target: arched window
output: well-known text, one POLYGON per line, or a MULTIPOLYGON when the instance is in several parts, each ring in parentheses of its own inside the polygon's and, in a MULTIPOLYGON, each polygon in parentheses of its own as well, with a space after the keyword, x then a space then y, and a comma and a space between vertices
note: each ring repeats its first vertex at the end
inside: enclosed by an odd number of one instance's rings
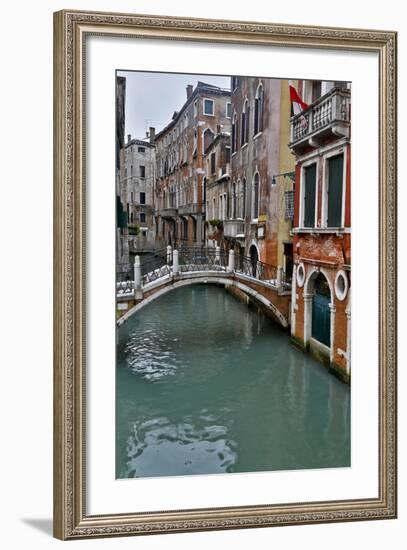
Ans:
POLYGON ((241 218, 244 219, 246 215, 246 178, 243 178, 241 185, 241 207, 240 211, 241 215, 241 218))
POLYGON ((233 181, 232 186, 232 211, 231 215, 232 219, 235 219, 237 216, 237 198, 236 187, 236 183, 237 182, 233 181))
POLYGON ((254 111, 254 128, 253 132, 255 136, 263 130, 263 113, 264 105, 263 107, 264 99, 263 86, 260 84, 257 89, 255 98, 254 111))
POLYGON ((213 141, 214 137, 214 135, 211 129, 210 128, 206 128, 204 131, 203 136, 203 147, 204 153, 206 150, 213 141))
POLYGON ((236 113, 233 114, 232 125, 232 153, 237 151, 237 117, 236 113))
POLYGON ((257 171, 253 179, 253 193, 252 214, 252 219, 257 219, 259 214, 259 192, 260 180, 258 172, 257 171))
POLYGON ((247 99, 246 99, 244 103, 244 104, 241 116, 241 129, 240 142, 241 146, 242 146, 248 142, 249 110, 249 103, 247 99))

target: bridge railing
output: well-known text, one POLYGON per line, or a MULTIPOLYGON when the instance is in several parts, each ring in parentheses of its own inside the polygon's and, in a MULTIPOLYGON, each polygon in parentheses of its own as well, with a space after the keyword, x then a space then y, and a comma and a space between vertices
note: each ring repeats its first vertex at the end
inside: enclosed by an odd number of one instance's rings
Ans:
POLYGON ((181 272, 210 270, 221 271, 225 271, 228 264, 228 258, 227 254, 219 249, 200 247, 182 247, 179 252, 179 268, 181 272))
POLYGON ((235 271, 243 273, 245 275, 256 278, 256 279, 273 284, 277 284, 278 280, 278 271, 277 267, 258 261, 253 261, 251 257, 241 256, 236 262, 235 271))
POLYGON ((206 271, 233 271, 269 284, 284 291, 290 290, 291 280, 282 269, 246 256, 238 255, 234 257, 233 251, 226 252, 218 247, 213 248, 199 247, 183 247, 176 251, 169 246, 151 259, 141 261, 139 256, 136 256, 134 279, 117 282, 117 296, 125 297, 131 294, 136 294, 139 289, 146 285, 173 273, 180 273, 206 271))

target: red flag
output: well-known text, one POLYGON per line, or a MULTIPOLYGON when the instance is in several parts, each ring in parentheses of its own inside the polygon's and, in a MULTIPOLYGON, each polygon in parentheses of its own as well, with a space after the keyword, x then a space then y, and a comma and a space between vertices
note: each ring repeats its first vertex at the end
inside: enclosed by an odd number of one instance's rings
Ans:
POLYGON ((294 115, 295 115, 308 108, 310 106, 304 102, 299 95, 297 91, 294 87, 290 85, 289 87, 291 104, 292 106, 292 111, 294 115))

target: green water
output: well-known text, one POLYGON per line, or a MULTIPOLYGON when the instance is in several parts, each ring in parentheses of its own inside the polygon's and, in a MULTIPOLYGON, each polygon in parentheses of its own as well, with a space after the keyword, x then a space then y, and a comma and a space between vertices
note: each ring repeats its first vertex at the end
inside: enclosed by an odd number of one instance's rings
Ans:
POLYGON ((339 381, 314 359, 292 347, 287 334, 260 313, 249 308, 215 285, 182 288, 171 292, 156 300, 134 315, 119 329, 117 364, 116 447, 116 474, 117 478, 337 467, 350 466, 350 388, 339 381))

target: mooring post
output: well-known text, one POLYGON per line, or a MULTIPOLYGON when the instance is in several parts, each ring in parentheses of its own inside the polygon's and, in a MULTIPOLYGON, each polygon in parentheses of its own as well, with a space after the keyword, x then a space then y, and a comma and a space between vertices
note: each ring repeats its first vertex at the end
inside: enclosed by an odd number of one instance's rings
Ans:
POLYGON ((220 261, 220 246, 217 244, 216 243, 215 250, 215 259, 216 263, 219 263, 220 261))
POLYGON ((137 300, 141 300, 143 297, 143 293, 141 281, 141 273, 140 256, 136 254, 135 258, 134 267, 134 298, 137 300))
POLYGON ((170 265, 172 261, 172 249, 171 245, 168 245, 167 248, 167 259, 166 261, 167 265, 170 265))
POLYGON ((281 266, 278 266, 277 269, 277 286, 280 287, 282 283, 282 278, 283 270, 281 266))
POLYGON ((231 249, 229 251, 228 263, 227 270, 229 272, 233 272, 235 268, 235 264, 234 251, 235 250, 231 249))
POLYGON ((174 249, 173 252, 173 266, 172 268, 174 276, 179 274, 179 255, 178 250, 174 249))

